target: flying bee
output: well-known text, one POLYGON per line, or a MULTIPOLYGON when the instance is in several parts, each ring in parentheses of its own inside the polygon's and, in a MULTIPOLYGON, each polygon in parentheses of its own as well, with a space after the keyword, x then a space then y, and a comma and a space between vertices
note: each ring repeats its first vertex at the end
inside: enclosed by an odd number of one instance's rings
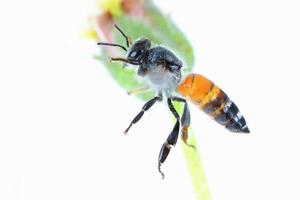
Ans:
POLYGON ((146 111, 150 109, 156 102, 160 102, 166 97, 168 107, 176 120, 175 124, 171 132, 162 146, 159 154, 158 165, 158 169, 163 178, 164 176, 161 170, 161 165, 166 159, 170 151, 172 146, 175 146, 179 135, 181 132, 181 138, 184 143, 192 147, 188 142, 188 130, 191 120, 189 108, 186 99, 190 101, 197 106, 217 122, 222 125, 231 132, 242 133, 250 133, 245 120, 238 108, 222 90, 210 80, 199 74, 190 74, 183 78, 182 77, 181 69, 183 65, 182 61, 175 56, 175 54, 165 47, 159 46, 152 47, 149 39, 144 38, 131 42, 130 38, 115 24, 115 28, 124 36, 128 48, 119 44, 99 42, 98 45, 115 46, 123 49, 126 53, 126 57, 112 57, 110 61, 122 62, 124 67, 129 64, 137 66, 137 75, 143 77, 147 80, 147 87, 134 90, 129 93, 138 93, 146 91, 149 89, 155 90, 157 95, 145 103, 140 112, 133 118, 125 132, 125 135, 132 126, 140 120, 146 111), (183 114, 180 116, 174 107, 173 102, 176 101, 184 104, 183 114))

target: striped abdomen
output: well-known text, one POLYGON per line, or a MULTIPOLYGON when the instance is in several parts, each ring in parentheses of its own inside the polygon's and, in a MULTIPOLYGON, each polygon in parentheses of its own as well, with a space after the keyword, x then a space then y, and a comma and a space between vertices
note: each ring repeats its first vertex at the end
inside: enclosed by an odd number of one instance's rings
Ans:
POLYGON ((208 79, 201 75, 195 74, 191 74, 186 77, 178 87, 177 92, 191 101, 220 124, 224 126, 229 130, 233 132, 237 132, 248 133, 250 132, 247 126, 244 118, 237 107, 221 89, 208 79))

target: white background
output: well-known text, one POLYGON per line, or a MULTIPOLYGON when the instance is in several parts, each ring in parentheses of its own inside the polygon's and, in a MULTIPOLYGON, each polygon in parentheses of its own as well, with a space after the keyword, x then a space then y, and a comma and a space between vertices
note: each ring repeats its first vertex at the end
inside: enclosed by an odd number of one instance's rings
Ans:
MULTIPOLYGON (((92 1, 28 1, 1 1, 0 10, 0 161, 0 200, 19 199, 26 200, 49 199, 195 199, 180 146, 173 149, 163 169, 166 174, 166 179, 162 181, 156 169, 158 152, 173 125, 164 104, 155 105, 131 131, 127 137, 121 133, 144 103, 127 95, 109 76, 102 65, 91 58, 92 52, 96 51, 96 45, 83 41, 79 36, 87 23, 87 17, 96 3, 92 1)), ((213 199, 221 200, 256 199, 300 199, 299 126, 299 99, 300 35, 300 8, 297 0, 262 0, 242 1, 234 0, 194 1, 190 0, 176 1, 166 0, 158 3, 178 24, 184 31, 194 46, 197 60, 194 71, 205 75, 222 87, 237 104, 247 121, 251 132, 250 136, 230 133, 192 106, 192 126, 198 138, 199 149, 213 199)))

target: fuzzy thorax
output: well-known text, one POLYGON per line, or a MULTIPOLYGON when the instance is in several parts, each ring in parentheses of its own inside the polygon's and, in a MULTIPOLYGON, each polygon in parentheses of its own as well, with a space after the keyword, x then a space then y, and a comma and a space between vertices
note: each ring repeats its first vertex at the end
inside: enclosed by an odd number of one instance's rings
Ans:
POLYGON ((157 92, 161 92, 165 93, 166 96, 171 96, 172 94, 176 89, 180 81, 180 77, 177 73, 171 72, 167 69, 162 66, 158 65, 159 66, 152 67, 148 70, 144 77, 146 82, 149 87, 157 91, 157 92))

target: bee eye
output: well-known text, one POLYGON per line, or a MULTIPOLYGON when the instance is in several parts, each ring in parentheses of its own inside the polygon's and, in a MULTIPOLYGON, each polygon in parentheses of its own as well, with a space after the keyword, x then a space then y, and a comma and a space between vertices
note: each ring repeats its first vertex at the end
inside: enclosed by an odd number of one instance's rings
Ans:
POLYGON ((133 51, 130 53, 130 57, 135 57, 137 55, 137 51, 133 51))
POLYGON ((140 50, 135 50, 133 51, 129 54, 130 59, 131 58, 137 59, 142 53, 142 51, 140 50))

